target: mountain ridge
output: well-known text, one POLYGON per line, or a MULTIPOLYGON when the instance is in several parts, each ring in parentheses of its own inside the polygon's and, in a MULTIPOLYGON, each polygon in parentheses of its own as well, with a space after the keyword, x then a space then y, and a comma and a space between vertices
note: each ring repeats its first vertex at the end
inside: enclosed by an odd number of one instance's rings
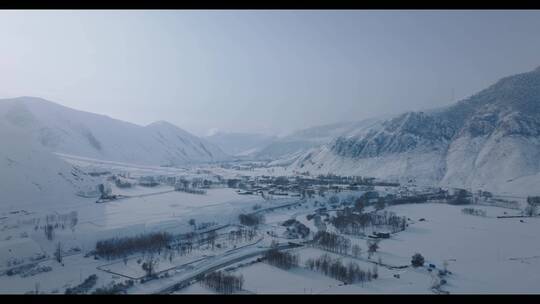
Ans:
POLYGON ((526 178, 537 180, 540 166, 537 161, 540 157, 540 68, 532 71, 502 78, 491 86, 455 104, 436 111, 422 112, 407 112, 391 119, 385 120, 355 134, 341 134, 322 146, 313 149, 297 158, 291 166, 295 170, 311 171, 320 173, 355 174, 397 179, 404 182, 411 180, 454 187, 477 188, 495 191, 511 192, 509 181, 526 178))
POLYGON ((130 162, 148 165, 163 165, 176 166, 196 162, 207 162, 220 161, 230 157, 216 146, 188 132, 169 122, 159 121, 143 126, 112 118, 108 116, 74 109, 38 97, 20 97, 0 100, 0 115, 5 121, 18 128, 25 129, 34 135, 35 140, 51 151, 105 160, 130 162))

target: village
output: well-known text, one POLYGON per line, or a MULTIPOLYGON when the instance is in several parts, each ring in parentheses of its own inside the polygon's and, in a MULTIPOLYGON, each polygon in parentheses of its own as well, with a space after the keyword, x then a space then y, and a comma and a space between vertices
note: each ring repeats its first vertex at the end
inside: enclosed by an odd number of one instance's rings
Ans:
POLYGON ((444 226, 438 222, 456 219, 497 230, 498 225, 536 225, 538 197, 512 198, 481 191, 424 186, 359 176, 313 175, 298 172, 294 175, 260 174, 221 166, 217 168, 200 168, 151 172, 107 167, 88 169, 103 181, 97 188, 98 198, 88 198, 90 203, 75 212, 40 217, 35 212, 23 210, 3 214, 1 236, 6 239, 1 249, 6 257, 0 279, 7 291, 14 286, 27 286, 17 292, 47 293, 339 293, 349 289, 355 292, 368 292, 376 290, 428 293, 446 293, 463 290, 453 273, 465 274, 468 263, 459 264, 444 251, 434 250, 430 244, 439 242, 437 235, 452 233, 439 231, 444 226), (286 282, 301 282, 292 290, 290 284, 265 285, 257 273, 267 273, 286 282), (47 281, 38 287, 31 282, 62 273, 62 286, 47 281), (87 217, 96 210, 106 213, 98 219, 87 217), (75 276, 67 271, 72 267, 80 267, 80 274, 75 276), (429 240, 422 240, 422 230, 439 232, 428 233, 429 240), (19 247, 29 254, 19 254, 14 244, 19 247))

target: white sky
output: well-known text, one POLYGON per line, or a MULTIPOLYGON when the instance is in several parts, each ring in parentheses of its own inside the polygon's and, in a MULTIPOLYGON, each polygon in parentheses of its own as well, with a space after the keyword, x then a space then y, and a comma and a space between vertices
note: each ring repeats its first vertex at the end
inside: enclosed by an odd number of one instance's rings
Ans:
POLYGON ((315 125, 360 119, 386 114, 436 107, 451 103, 453 90, 455 99, 467 97, 502 77, 531 70, 540 65, 540 11, 530 11, 229 11, 64 11, 0 11, 0 97, 37 96, 74 108, 98 113, 143 125, 159 120, 166 120, 199 135, 215 129, 238 132, 257 132, 277 134, 315 125))

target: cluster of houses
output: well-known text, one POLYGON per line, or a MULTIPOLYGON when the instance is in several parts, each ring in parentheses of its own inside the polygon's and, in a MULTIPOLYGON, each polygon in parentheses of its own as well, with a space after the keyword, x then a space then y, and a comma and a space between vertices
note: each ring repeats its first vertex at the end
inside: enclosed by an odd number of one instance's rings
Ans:
POLYGON ((347 190, 374 191, 374 186, 399 186, 399 183, 393 183, 377 181, 373 178, 366 178, 358 176, 349 176, 321 175, 312 177, 308 176, 264 176, 242 176, 238 178, 227 179, 227 186, 230 188, 238 188, 237 192, 242 195, 265 195, 280 196, 303 197, 312 197, 316 194, 324 196, 325 193, 335 193, 347 190))

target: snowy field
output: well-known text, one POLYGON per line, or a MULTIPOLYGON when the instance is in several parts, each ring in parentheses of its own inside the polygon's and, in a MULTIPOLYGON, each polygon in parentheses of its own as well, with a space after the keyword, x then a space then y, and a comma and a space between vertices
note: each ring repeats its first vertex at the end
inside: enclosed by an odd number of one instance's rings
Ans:
MULTIPOLYGON (((131 290, 136 293, 153 292, 175 282, 174 274, 182 278, 201 267, 210 267, 246 254, 263 252, 272 240, 288 242, 283 236, 286 228, 280 225, 286 220, 295 219, 307 226, 313 232, 317 231, 313 220, 308 221, 306 217, 330 198, 315 197, 303 203, 269 211, 267 208, 297 203, 299 198, 288 197, 266 200, 256 195, 240 195, 230 188, 210 188, 205 195, 176 192, 170 186, 144 187, 138 185, 132 188, 122 189, 113 186, 113 193, 129 196, 120 200, 97 204, 93 198, 79 199, 67 203, 16 210, 1 210, 0 215, 0 270, 9 268, 8 263, 38 263, 40 267, 51 266, 52 270, 25 277, 18 275, 0 275, 0 293, 24 293, 37 288, 44 293, 63 293, 66 288, 75 286, 91 274, 98 274, 97 288, 130 278, 141 278, 144 274, 136 255, 130 256, 126 263, 121 259, 106 261, 83 256, 93 249, 97 240, 155 231, 166 231, 172 233, 184 233, 194 231, 189 219, 194 219, 198 224, 214 222, 217 226, 238 223, 238 214, 254 212, 256 206, 263 212, 266 222, 259 227, 259 235, 263 240, 244 251, 240 250, 230 254, 231 246, 218 238, 221 248, 200 248, 185 256, 176 256, 169 260, 162 256, 156 271, 160 272, 174 269, 172 277, 135 286, 131 290), (63 227, 56 229, 54 241, 47 240, 42 230, 33 228, 51 214, 59 218, 54 221, 63 227), (54 260, 53 255, 57 241, 62 243, 65 257, 62 265, 54 260), (74 227, 69 227, 69 221, 58 219, 76 211, 78 220, 74 227), (183 267, 191 262, 195 267, 183 267)), ((344 262, 353 261, 365 270, 371 269, 379 258, 384 264, 396 266, 410 265, 411 256, 418 252, 424 256, 427 264, 435 264, 439 269, 446 260, 451 273, 442 289, 453 293, 539 293, 540 263, 540 218, 496 218, 502 215, 518 215, 521 211, 481 205, 467 206, 487 211, 486 217, 463 214, 462 207, 436 203, 388 206, 387 210, 410 219, 408 228, 380 242, 378 252, 368 261, 366 237, 348 235, 352 242, 360 246, 363 253, 359 258, 328 253, 344 262)), ((367 293, 431 293, 433 278, 426 268, 391 269, 378 266, 379 278, 370 282, 348 285, 317 272, 304 268, 305 261, 328 252, 316 248, 304 247, 291 251, 299 253, 301 267, 286 271, 264 263, 258 263, 238 268, 232 272, 244 275, 244 292, 269 294, 282 293, 304 294, 367 293)), ((112 164, 88 159, 70 158, 71 162, 93 168, 97 171, 109 169, 118 172, 129 172, 131 177, 149 175, 212 176, 218 172, 224 176, 235 177, 240 175, 283 174, 278 169, 258 168, 247 172, 210 166, 197 168, 135 167, 129 164, 117 163, 112 164)), ((213 293, 198 282, 174 293, 213 293)), ((351 195, 358 196, 363 192, 348 191, 337 194, 341 201, 351 195)), ((376 189, 383 195, 393 190, 376 189)), ((328 222, 328 231, 335 230, 328 222)))
POLYGON ((245 281, 243 289, 259 294, 278 294, 282 293, 291 294, 299 294, 320 293, 333 286, 342 283, 338 281, 315 272, 300 268, 287 271, 264 263, 258 263, 242 268, 234 273, 236 275, 242 274, 245 281))
POLYGON ((395 255, 403 257, 402 262, 410 262, 410 257, 417 251, 425 257, 427 262, 441 267, 444 259, 449 261, 449 268, 454 274, 453 284, 445 288, 454 293, 540 293, 538 283, 540 279, 540 233, 540 218, 525 218, 522 223, 520 218, 509 218, 499 219, 494 217, 510 210, 494 207, 473 207, 486 210, 488 217, 466 215, 461 212, 462 206, 454 206, 443 204, 397 205, 388 209, 413 219, 425 218, 427 221, 419 222, 391 239, 381 242, 381 252, 389 253, 385 258, 383 254, 383 261, 393 259, 400 261, 395 255))
POLYGON ((185 294, 217 294, 217 293, 205 287, 201 284, 199 283, 195 283, 179 291, 172 293, 175 294, 180 294, 178 295, 185 294))
MULTIPOLYGON (((448 283, 441 288, 452 293, 540 293, 537 283, 540 279, 540 236, 536 232, 540 227, 540 218, 526 218, 521 223, 520 218, 510 218, 502 219, 495 216, 511 214, 516 211, 495 207, 473 206, 487 211, 487 218, 463 214, 460 210, 464 207, 441 204, 417 204, 396 206, 388 208, 400 215, 410 217, 413 222, 407 230, 382 241, 378 252, 370 259, 377 262, 380 256, 382 263, 394 265, 410 265, 411 256, 418 251, 427 259, 425 265, 434 264, 440 270, 445 260, 449 263, 448 269, 453 273, 445 278, 448 283), (417 221, 422 217, 426 221, 417 221)), ((361 284, 344 285, 332 279, 306 269, 298 269, 286 271, 263 263, 258 263, 236 271, 245 277, 245 289, 258 293, 432 293, 430 287, 433 281, 433 275, 424 267, 419 268, 391 269, 378 266, 379 279, 361 284), (400 278, 395 278, 394 274, 399 274, 400 278)), ((361 246, 363 253, 359 259, 339 255, 313 248, 306 248, 295 250, 300 256, 300 263, 302 267, 308 258, 315 258, 325 253, 342 260, 345 264, 349 261, 355 262, 363 269, 372 269, 373 263, 367 262, 367 248, 365 239, 357 238, 352 241, 361 246)), ((283 211, 279 211, 276 220, 281 220, 283 211)))

